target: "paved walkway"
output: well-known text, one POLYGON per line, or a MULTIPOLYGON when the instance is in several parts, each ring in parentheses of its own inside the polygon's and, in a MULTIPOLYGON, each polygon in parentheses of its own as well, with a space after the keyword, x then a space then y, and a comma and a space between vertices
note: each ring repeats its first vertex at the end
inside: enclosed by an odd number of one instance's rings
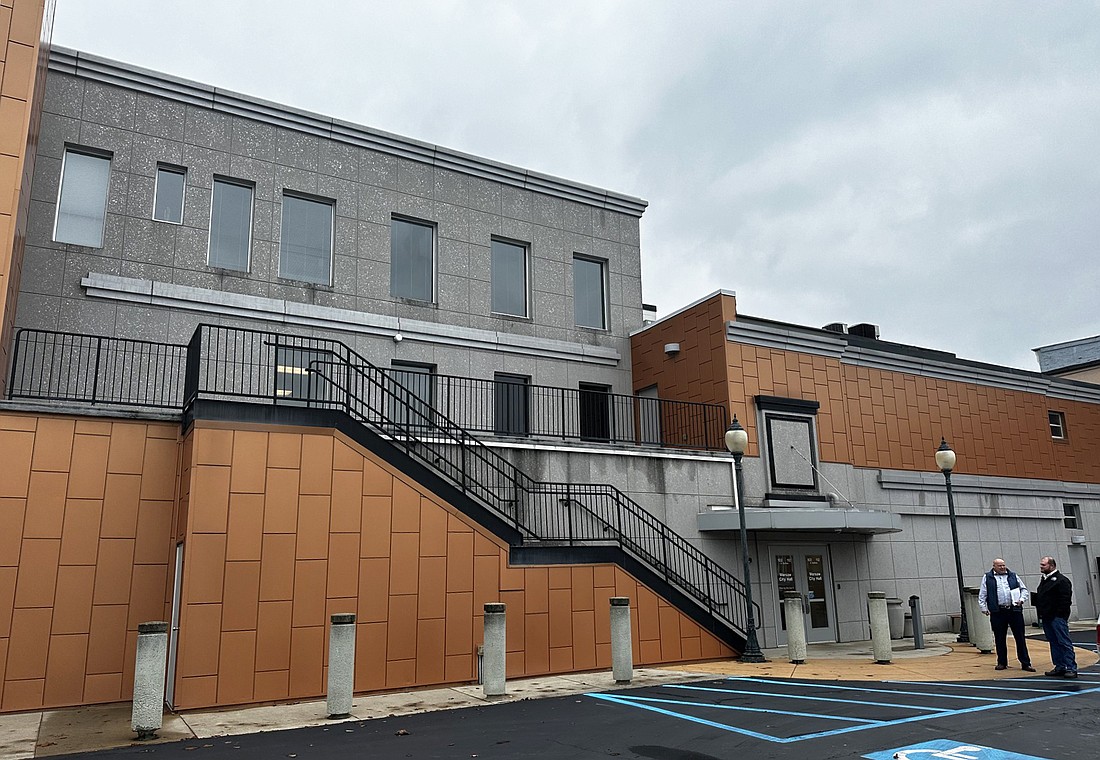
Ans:
MULTIPOLYGON (((356 697, 350 721, 614 689, 711 679, 716 675, 744 675, 854 681, 907 680, 936 681, 961 681, 1019 677, 1026 674, 1012 661, 1008 670, 994 671, 994 655, 983 655, 970 645, 956 645, 954 634, 928 634, 925 649, 913 650, 912 639, 894 640, 891 665, 874 665, 870 641, 809 645, 805 664, 791 665, 785 649, 765 649, 766 663, 748 664, 735 661, 716 661, 662 669, 637 669, 630 685, 616 686, 608 672, 567 675, 509 681, 506 697, 486 699, 476 685, 356 697)), ((124 703, 0 716, 0 760, 17 760, 132 745, 131 705, 124 703)), ((325 700, 166 715, 157 742, 193 739, 197 749, 216 737, 309 726, 338 724, 325 718, 325 700)), ((1052 667, 1046 643, 1034 640, 1029 647, 1038 673, 1052 667)), ((1084 668, 1098 663, 1097 653, 1078 648, 1078 666, 1084 668)), ((1071 627, 1081 631, 1093 627, 1074 623, 1071 627)))

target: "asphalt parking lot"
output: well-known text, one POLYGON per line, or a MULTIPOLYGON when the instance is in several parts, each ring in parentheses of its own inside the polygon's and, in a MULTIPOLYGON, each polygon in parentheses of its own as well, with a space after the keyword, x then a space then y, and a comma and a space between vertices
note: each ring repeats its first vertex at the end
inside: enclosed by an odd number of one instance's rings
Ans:
POLYGON ((680 760, 872 758, 975 760, 1062 760, 1097 757, 1100 740, 1100 667, 1091 667, 1075 681, 1038 676, 994 681, 954 682, 829 682, 774 678, 741 677, 579 695, 233 737, 130 747, 71 756, 104 760, 136 756, 166 758, 231 757, 240 760, 279 758, 606 758, 611 757, 680 760))

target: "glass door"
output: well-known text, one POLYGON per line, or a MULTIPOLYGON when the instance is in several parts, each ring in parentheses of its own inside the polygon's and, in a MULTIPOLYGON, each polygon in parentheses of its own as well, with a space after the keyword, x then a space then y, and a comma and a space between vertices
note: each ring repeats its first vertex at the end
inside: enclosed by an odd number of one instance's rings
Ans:
POLYGON ((802 611, 807 643, 836 641, 835 614, 828 550, 826 545, 773 547, 771 553, 778 594, 778 643, 783 646, 787 640, 786 634, 787 626, 785 605, 781 602, 787 592, 797 592, 802 599, 802 611))

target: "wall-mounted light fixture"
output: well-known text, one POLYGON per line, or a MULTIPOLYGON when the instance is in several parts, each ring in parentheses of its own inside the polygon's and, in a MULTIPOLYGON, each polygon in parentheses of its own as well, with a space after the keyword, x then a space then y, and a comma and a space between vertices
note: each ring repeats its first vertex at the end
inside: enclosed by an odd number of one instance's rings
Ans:
POLYGON ((680 351, 680 343, 665 343, 663 349, 667 356, 672 357, 676 356, 680 351))

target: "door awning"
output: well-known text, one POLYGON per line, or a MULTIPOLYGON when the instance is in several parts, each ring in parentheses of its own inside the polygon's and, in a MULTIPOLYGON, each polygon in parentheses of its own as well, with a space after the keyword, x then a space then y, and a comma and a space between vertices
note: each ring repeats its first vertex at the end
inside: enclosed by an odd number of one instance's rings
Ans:
MULTIPOLYGON (((769 508, 751 507, 746 509, 746 529, 752 531, 827 532, 864 534, 869 535, 901 532, 901 516, 890 512, 875 510, 845 509, 830 507, 785 507, 769 508)), ((713 506, 698 515, 697 524, 700 532, 739 531, 740 523, 737 510, 727 506, 713 506)))

